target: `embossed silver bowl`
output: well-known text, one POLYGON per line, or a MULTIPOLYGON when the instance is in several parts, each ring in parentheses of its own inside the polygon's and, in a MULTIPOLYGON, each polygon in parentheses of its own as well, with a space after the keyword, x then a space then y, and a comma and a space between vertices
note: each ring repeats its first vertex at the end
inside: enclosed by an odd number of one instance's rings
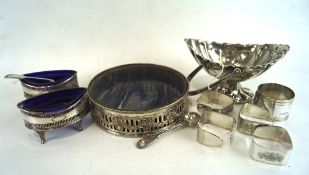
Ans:
POLYGON ((136 137, 161 132, 182 121, 185 115, 188 111, 188 81, 182 74, 170 68, 152 64, 129 64, 112 68, 104 71, 100 73, 91 80, 88 89, 88 93, 90 101, 91 111, 91 115, 96 124, 110 133, 121 136, 136 137))
MULTIPOLYGON (((240 44, 235 44, 211 42, 195 39, 184 39, 191 53, 200 66, 193 71, 190 75, 191 79, 203 68, 209 74, 219 79, 220 83, 216 88, 228 95, 233 97, 234 101, 237 103, 243 103, 252 101, 253 93, 249 89, 241 87, 240 82, 257 76, 264 72, 272 66, 288 52, 290 47, 288 45, 276 44, 248 44, 244 45, 240 44)), ((189 95, 194 95, 209 89, 209 87, 190 92, 189 95)))

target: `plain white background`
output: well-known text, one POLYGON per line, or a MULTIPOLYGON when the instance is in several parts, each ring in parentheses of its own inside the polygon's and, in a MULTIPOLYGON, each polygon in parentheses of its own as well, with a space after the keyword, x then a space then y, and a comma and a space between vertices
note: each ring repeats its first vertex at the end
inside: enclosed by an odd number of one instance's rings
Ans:
MULTIPOLYGON (((14 174, 181 174, 309 174, 309 149, 308 84, 309 34, 309 1, 304 0, 284 1, 261 0, 251 1, 230 1, 214 0, 210 1, 158 0, 77 0, 73 1, 56 0, 52 1, 32 0, 0 0, 0 128, 0 175, 14 174), (80 85, 86 87, 93 76, 108 68, 127 63, 153 63, 168 66, 188 75, 197 65, 183 41, 185 37, 197 38, 211 41, 241 43, 277 43, 288 44, 292 47, 286 56, 261 76, 243 83, 255 91, 258 84, 268 82, 277 82, 290 87, 296 92, 296 98, 289 119, 281 123, 290 133, 294 144, 294 148, 288 165, 281 167, 256 162, 248 157, 248 147, 251 138, 236 132, 234 141, 229 148, 221 149, 208 148, 196 142, 196 130, 187 128, 170 133, 146 149, 141 150, 135 149, 136 138, 123 138, 108 134, 93 124, 89 115, 84 122, 84 131, 80 133, 69 127, 47 133, 48 140, 45 145, 40 144, 38 136, 32 131, 24 127, 22 115, 16 107, 16 103, 24 99, 19 81, 2 79, 8 73, 25 73, 37 71, 59 69, 77 69, 80 85)), ((205 74, 200 74, 191 84, 192 88, 200 87, 214 80, 205 74)), ((193 105, 196 97, 191 98, 193 105)))

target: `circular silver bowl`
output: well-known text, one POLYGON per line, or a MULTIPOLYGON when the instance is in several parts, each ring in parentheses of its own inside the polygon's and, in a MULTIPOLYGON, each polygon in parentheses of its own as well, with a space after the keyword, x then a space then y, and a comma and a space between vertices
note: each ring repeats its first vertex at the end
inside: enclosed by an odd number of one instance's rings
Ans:
POLYGON ((121 136, 136 137, 151 133, 155 133, 160 132, 177 123, 183 120, 184 115, 188 112, 188 90, 189 86, 188 81, 182 74, 170 68, 158 65, 150 64, 129 64, 112 68, 104 71, 95 76, 91 81, 88 88, 88 93, 90 101, 91 111, 91 115, 96 124, 110 133, 121 136))

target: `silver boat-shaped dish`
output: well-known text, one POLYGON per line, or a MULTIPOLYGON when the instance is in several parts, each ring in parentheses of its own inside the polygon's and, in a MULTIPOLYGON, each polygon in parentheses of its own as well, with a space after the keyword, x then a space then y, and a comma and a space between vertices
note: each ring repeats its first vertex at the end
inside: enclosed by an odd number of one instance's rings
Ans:
POLYGON ((89 86, 88 91, 91 108, 91 115, 96 124, 110 133, 122 136, 135 137, 142 136, 146 134, 154 134, 165 130, 177 123, 181 122, 188 110, 188 102, 187 97, 189 85, 187 79, 180 73, 170 68, 152 64, 130 64, 109 69, 102 72, 93 78, 89 86))
POLYGON ((81 123, 83 119, 89 111, 88 97, 86 91, 88 90, 85 88, 73 88, 71 89, 61 90, 41 95, 27 99, 17 104, 17 106, 21 111, 24 115, 24 121, 26 127, 35 131, 38 133, 41 139, 41 143, 45 143, 45 131, 63 127, 73 124, 77 126, 78 130, 81 131, 82 129, 81 123))
MULTIPOLYGON (((20 75, 26 78, 21 78, 20 79, 23 89, 25 98, 29 98, 32 97, 46 93, 64 89, 78 87, 77 72, 73 70, 49 70, 51 71, 46 71, 30 73, 20 75), (44 78, 53 80, 53 82, 44 80, 44 78), (42 79, 35 79, 36 77, 42 79), (28 77, 34 77, 32 78, 27 78, 28 77)), ((8 78, 16 78, 15 74, 10 74, 5 77, 8 78), (12 77, 10 76, 13 75, 12 77)))

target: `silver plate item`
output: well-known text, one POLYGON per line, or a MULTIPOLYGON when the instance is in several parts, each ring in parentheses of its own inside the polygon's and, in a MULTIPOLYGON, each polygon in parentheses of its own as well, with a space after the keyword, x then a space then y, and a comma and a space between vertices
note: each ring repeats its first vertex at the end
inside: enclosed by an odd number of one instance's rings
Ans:
POLYGON ((22 82, 21 82, 23 89, 25 98, 29 98, 43 94, 60 90, 72 88, 79 87, 77 76, 77 74, 74 74, 69 78, 62 82, 55 84, 47 86, 35 86, 22 82))
POLYGON ((293 90, 288 87, 279 84, 273 83, 265 83, 267 84, 263 84, 259 85, 254 97, 254 104, 258 105, 268 110, 273 120, 278 121, 283 121, 287 119, 289 115, 291 107, 295 97, 295 92, 294 94, 293 90))
POLYGON ((206 145, 204 146, 219 147, 229 145, 231 141, 233 136, 233 132, 235 124, 235 119, 227 115, 211 111, 204 111, 198 124, 197 135, 197 141, 201 144, 206 145))
POLYGON ((82 131, 83 130, 82 125, 82 121, 84 117, 88 114, 90 110, 87 93, 85 93, 79 100, 70 106, 63 110, 55 112, 36 112, 30 111, 23 109, 22 102, 18 103, 17 105, 18 107, 24 115, 24 122, 26 127, 35 131, 39 134, 41 141, 42 145, 46 142, 45 133, 47 131, 56 129, 64 127, 71 125, 75 125, 76 126, 78 131, 82 131))
POLYGON ((252 135, 253 132, 256 127, 260 125, 273 125, 273 120, 272 122, 271 117, 269 114, 267 110, 259 106, 249 103, 245 103, 241 108, 239 114, 239 116, 237 124, 237 130, 241 133, 248 135, 252 135))
MULTIPOLYGON (((141 137, 147 134, 156 134, 168 130, 168 128, 183 121, 184 117, 188 112, 189 105, 188 100, 188 90, 189 86, 188 81, 182 74, 175 70, 168 67, 151 64, 128 64, 106 70, 100 73, 91 80, 88 89, 88 93, 90 101, 91 111, 91 115, 95 123, 104 130, 115 135, 127 137, 141 137), (104 94, 108 93, 103 92, 118 86, 123 82, 128 83, 133 80, 137 82, 145 81, 157 82, 160 80, 179 90, 180 96, 167 104, 149 109, 124 109, 122 105, 116 105, 116 107, 110 107, 112 106, 107 104, 111 101, 115 101, 122 95, 115 96, 111 96, 111 98, 105 98, 104 94)), ((128 86, 124 86, 118 89, 122 89, 120 93, 127 90, 128 86)), ((137 106, 142 103, 139 102, 132 104, 137 106)), ((128 97, 127 93, 125 93, 124 98, 128 97)), ((139 83, 133 83, 134 86, 139 83)), ((133 91, 137 94, 140 92, 133 91)))
POLYGON ((233 110, 234 102, 232 98, 216 90, 211 90, 213 91, 206 91, 202 93, 201 94, 197 101, 197 109, 200 114, 202 114, 204 110, 210 110, 221 113, 226 114, 232 111, 233 110))
POLYGON ((257 161, 274 165, 286 165, 288 161, 290 153, 293 148, 292 140, 291 139, 289 134, 286 129, 283 128, 278 126, 258 126, 254 131, 252 137, 252 142, 251 142, 249 154, 251 158, 257 161))
POLYGON ((163 131, 159 133, 153 134, 147 134, 145 135, 137 142, 136 147, 140 149, 147 147, 150 144, 157 140, 162 136, 169 132, 179 128, 182 127, 188 127, 195 128, 199 122, 201 115, 195 112, 188 112, 190 113, 186 114, 183 121, 177 124, 170 126, 163 131))
MULTIPOLYGON (((203 68, 209 74, 219 80, 226 79, 226 80, 219 83, 218 90, 232 97, 236 103, 242 103, 251 102, 254 94, 249 89, 241 87, 240 82, 257 76, 264 72, 268 69, 284 56, 288 52, 290 47, 288 45, 276 44, 242 44, 220 43, 200 40, 198 39, 184 39, 191 53, 200 66, 195 69, 190 75, 191 78, 203 68), (232 76, 228 75, 232 74, 232 76)), ((200 89, 188 94, 192 94, 201 93, 200 89)))

